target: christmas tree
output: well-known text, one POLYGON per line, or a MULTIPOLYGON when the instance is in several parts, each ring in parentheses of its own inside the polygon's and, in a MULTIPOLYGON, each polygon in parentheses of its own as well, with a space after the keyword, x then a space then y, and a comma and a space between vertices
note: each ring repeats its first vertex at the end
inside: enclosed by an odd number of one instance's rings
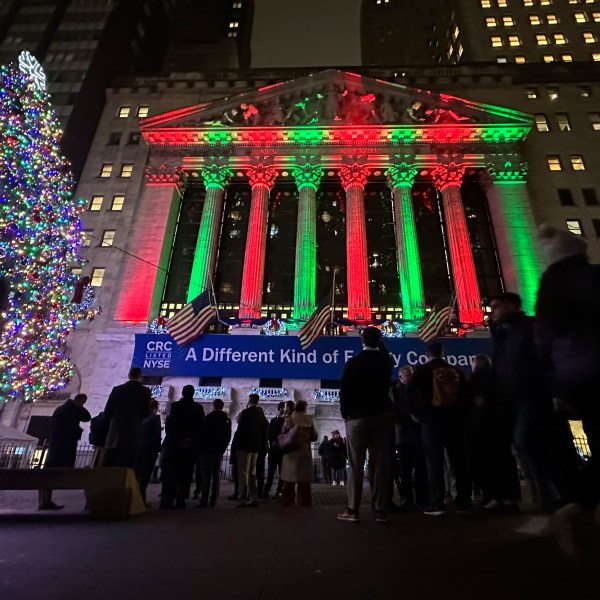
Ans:
POLYGON ((79 260, 78 251, 81 235, 79 216, 84 204, 73 199, 73 184, 67 161, 62 157, 58 146, 61 130, 45 89, 45 76, 38 62, 26 51, 19 56, 19 63, 0 68, 0 278, 4 292, 0 310, 0 400, 19 399, 34 401, 48 392, 64 387, 72 375, 72 367, 65 353, 65 338, 82 315, 79 306, 70 302, 77 278, 70 269, 79 260))

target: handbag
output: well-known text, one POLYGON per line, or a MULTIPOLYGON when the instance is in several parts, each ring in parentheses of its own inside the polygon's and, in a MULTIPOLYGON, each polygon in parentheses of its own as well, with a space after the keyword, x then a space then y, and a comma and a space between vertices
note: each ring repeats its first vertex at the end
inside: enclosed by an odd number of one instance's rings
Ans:
POLYGON ((305 444, 316 440, 317 433, 314 427, 310 427, 295 425, 290 429, 278 435, 277 442, 279 449, 285 454, 298 450, 305 444))

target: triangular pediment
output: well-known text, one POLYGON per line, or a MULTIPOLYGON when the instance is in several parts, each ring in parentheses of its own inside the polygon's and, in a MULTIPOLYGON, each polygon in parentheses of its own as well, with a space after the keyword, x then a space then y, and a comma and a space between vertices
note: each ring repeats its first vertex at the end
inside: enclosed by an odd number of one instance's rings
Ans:
POLYGON ((409 87, 338 70, 330 69, 311 75, 241 93, 145 119, 140 123, 144 134, 163 129, 230 129, 275 127, 279 128, 318 127, 401 127, 501 125, 530 128, 532 121, 531 116, 514 110, 476 102, 444 94, 409 87))

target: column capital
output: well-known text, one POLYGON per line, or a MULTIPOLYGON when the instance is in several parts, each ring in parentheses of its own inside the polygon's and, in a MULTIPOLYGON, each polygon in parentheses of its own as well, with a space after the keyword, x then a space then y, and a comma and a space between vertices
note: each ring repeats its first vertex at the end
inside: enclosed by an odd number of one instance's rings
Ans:
POLYGON ((491 156, 487 166, 487 173, 492 182, 503 184, 515 184, 526 183, 528 172, 528 163, 519 156, 513 155, 497 155, 491 156))
POLYGON ((296 185, 299 190, 304 187, 311 187, 316 191, 320 184, 321 179, 323 175, 323 170, 320 164, 307 160, 305 161, 298 161, 292 170, 292 176, 294 177, 296 185))
POLYGON ((249 166, 245 173, 250 180, 250 184, 253 189, 257 187, 264 187, 270 192, 274 186, 276 178, 278 174, 273 164, 265 162, 262 162, 249 166))
POLYGON ((452 186, 460 187, 462 183, 466 167, 465 163, 452 162, 439 162, 433 170, 432 173, 433 182, 436 188, 440 191, 452 186))
POLYGON ((356 162, 348 164, 344 164, 339 170, 338 173, 342 183, 344 190, 354 186, 358 186, 364 189, 370 172, 366 164, 363 164, 356 162))
POLYGON ((162 164, 158 165, 152 164, 148 164, 145 169, 146 186, 172 186, 176 187, 180 190, 187 182, 187 176, 180 165, 170 165, 162 164))
POLYGON ((411 187, 414 183, 415 178, 417 173, 417 169, 416 165, 402 161, 403 162, 395 162, 391 164, 386 172, 388 187, 393 190, 395 187, 404 186, 411 187))
POLYGON ((233 174, 230 168, 225 164, 220 164, 216 162, 211 163, 205 163, 200 168, 200 174, 207 189, 213 187, 224 189, 228 185, 229 181, 233 174))

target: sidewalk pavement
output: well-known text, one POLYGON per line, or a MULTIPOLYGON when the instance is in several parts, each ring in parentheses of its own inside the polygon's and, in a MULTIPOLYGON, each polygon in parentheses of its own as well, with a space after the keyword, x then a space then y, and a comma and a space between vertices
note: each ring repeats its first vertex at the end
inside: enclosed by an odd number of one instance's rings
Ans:
MULTIPOLYGON (((389 523, 376 523, 367 503, 362 509, 360 524, 338 522, 335 513, 344 506, 344 490, 315 484, 316 505, 311 508, 282 508, 276 500, 264 500, 259 509, 239 508, 224 498, 230 490, 226 484, 219 505, 214 509, 197 509, 191 500, 186 510, 160 511, 155 508, 143 516, 123 521, 102 522, 90 520, 83 510, 83 493, 55 491, 54 500, 67 506, 63 512, 41 513, 36 511, 37 496, 29 492, 0 492, 0 598, 8 600, 117 600, 134 598, 142 600, 300 600, 338 597, 347 600, 411 599, 425 600, 476 599, 493 600, 574 598, 578 600, 598 599, 600 579, 597 556, 579 561, 567 560, 553 540, 523 535, 515 531, 531 517, 527 515, 491 518, 486 515, 428 517, 420 514, 394 515, 389 523)), ((158 485, 149 489, 152 505, 157 506, 158 485)))

